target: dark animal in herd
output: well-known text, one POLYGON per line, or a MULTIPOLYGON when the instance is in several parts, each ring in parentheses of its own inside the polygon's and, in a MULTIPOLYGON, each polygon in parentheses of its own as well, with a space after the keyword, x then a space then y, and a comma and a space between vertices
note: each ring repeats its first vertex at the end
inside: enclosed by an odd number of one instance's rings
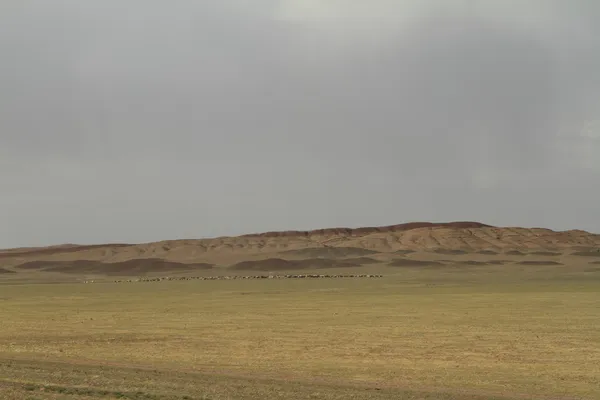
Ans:
MULTIPOLYGON (((193 277, 153 277, 114 281, 114 283, 150 282, 171 281, 198 280, 245 280, 268 279, 308 279, 331 278, 380 278, 384 275, 372 274, 288 274, 284 275, 262 275, 246 276, 242 275, 226 276, 215 276, 193 277)), ((85 283, 93 283, 93 281, 85 281, 85 283)))

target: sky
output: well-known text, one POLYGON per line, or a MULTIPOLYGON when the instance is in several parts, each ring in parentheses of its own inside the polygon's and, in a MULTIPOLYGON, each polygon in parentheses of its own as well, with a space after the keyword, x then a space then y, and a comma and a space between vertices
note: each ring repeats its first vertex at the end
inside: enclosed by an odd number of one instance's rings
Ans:
POLYGON ((0 3, 0 248, 68 243, 147 242, 166 239, 210 237, 276 230, 389 225, 403 222, 471 220, 494 225, 578 229, 600 233, 600 24, 600 3, 596 0, 245 0, 93 0, 7 0, 0 3))

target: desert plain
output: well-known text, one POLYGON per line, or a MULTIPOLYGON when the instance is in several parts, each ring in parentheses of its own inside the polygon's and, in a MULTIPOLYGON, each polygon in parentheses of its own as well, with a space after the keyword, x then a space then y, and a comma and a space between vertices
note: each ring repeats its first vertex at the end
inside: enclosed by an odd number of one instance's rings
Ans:
POLYGON ((51 247, 0 250, 0 399, 426 399, 431 400, 600 399, 600 235, 578 230, 557 232, 548 229, 493 227, 471 221, 443 224, 417 223, 358 229, 335 228, 304 232, 274 232, 222 238, 175 240, 144 244, 59 245, 51 247))

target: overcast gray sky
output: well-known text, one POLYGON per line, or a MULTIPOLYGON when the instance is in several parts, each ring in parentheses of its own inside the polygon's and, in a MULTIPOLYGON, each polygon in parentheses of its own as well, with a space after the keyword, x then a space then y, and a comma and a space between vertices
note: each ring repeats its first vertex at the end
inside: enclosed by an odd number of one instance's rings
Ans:
POLYGON ((0 247, 97 242, 142 242, 165 239, 230 235, 271 230, 395 224, 410 221, 475 220, 492 224, 600 231, 600 23, 600 3, 596 0, 172 0, 5 0, 0 3, 0 247))

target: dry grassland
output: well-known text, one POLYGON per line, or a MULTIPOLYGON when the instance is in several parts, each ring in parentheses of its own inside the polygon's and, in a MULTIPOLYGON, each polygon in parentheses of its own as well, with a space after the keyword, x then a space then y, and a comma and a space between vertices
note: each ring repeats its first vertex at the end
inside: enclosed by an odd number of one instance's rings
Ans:
POLYGON ((0 285, 0 399, 87 399, 110 398, 147 399, 426 399, 430 400, 539 399, 600 399, 600 269, 548 266, 470 266, 446 268, 388 267, 387 276, 376 280, 351 280, 186 281, 124 284, 46 284, 0 285))

